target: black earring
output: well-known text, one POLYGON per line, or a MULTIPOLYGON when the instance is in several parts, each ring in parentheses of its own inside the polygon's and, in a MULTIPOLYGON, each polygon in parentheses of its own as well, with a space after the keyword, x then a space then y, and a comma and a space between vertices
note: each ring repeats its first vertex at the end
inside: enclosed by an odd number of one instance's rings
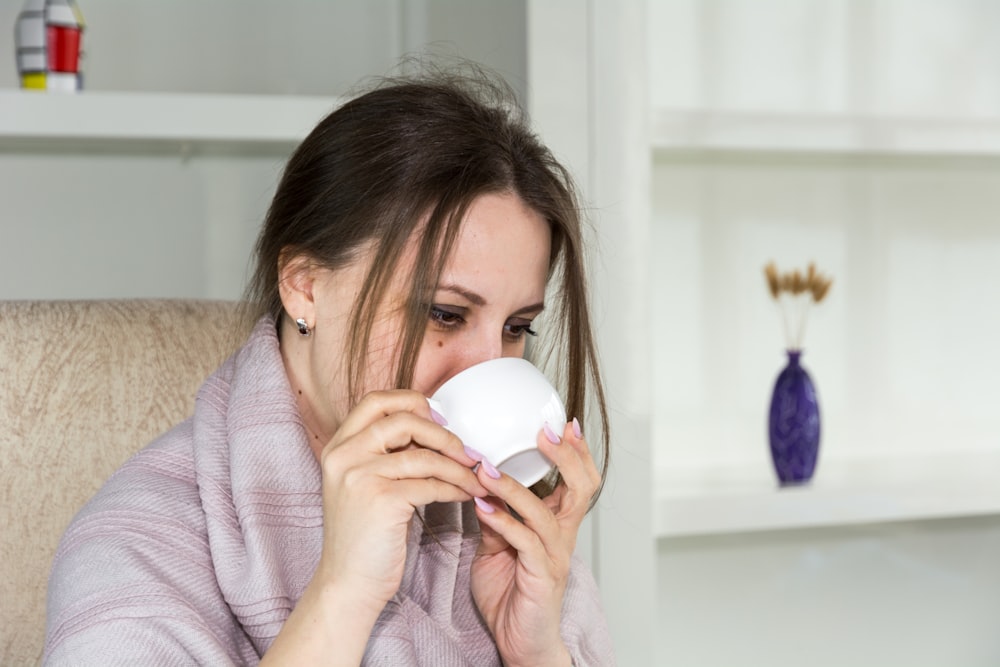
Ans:
POLYGON ((295 320, 299 332, 303 337, 307 337, 311 335, 311 329, 307 324, 305 318, 299 318, 295 320))

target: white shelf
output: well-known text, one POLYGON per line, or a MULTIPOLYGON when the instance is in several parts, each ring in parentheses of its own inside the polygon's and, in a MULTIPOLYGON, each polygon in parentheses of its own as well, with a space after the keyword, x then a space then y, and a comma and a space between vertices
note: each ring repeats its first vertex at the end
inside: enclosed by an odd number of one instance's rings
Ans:
POLYGON ((680 471, 659 470, 656 480, 655 530, 658 537, 665 538, 936 519, 1000 514, 1000 452, 966 452, 950 454, 926 454, 862 460, 820 461, 813 481, 808 486, 779 488, 772 469, 753 467, 680 471))
POLYGON ((652 147, 658 154, 713 153, 780 153, 847 156, 852 155, 979 157, 1000 157, 1000 119, 926 119, 807 114, 685 112, 681 111, 657 110, 652 113, 650 127, 652 147))
POLYGON ((341 100, 325 97, 86 92, 78 94, 56 94, 16 90, 0 90, 0 148, 27 148, 47 146, 123 143, 153 143, 231 145, 247 147, 293 146, 303 139, 319 120, 339 104, 341 100))

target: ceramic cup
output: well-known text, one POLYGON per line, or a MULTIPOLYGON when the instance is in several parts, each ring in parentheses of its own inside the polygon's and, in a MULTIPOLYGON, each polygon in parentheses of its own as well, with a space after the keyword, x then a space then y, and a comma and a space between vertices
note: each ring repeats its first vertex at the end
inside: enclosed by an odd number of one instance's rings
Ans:
POLYGON ((561 436, 566 420, 565 408, 557 392, 542 373, 532 363, 520 358, 497 358, 474 365, 449 379, 428 400, 432 408, 439 412, 448 422, 446 428, 458 436, 465 445, 481 453, 492 464, 527 487, 536 483, 552 469, 552 463, 537 450, 537 438, 545 423, 561 436))

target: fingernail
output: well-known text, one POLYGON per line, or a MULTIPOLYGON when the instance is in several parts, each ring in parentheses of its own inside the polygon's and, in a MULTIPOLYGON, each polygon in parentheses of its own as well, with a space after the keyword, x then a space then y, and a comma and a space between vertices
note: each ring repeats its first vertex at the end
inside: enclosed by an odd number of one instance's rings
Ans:
POLYGON ((543 426, 543 431, 547 439, 553 444, 558 444, 561 442, 560 438, 552 429, 547 422, 543 426))
POLYGON ((492 513, 496 510, 489 502, 483 499, 478 497, 474 497, 473 499, 476 505, 482 510, 487 513, 492 513))
POLYGON ((578 419, 574 417, 572 421, 572 429, 575 437, 579 439, 582 438, 582 430, 578 419))
POLYGON ((470 447, 463 445, 466 455, 470 458, 477 462, 483 461, 483 455, 476 450, 470 447))
POLYGON ((430 407, 430 412, 432 420, 438 424, 442 426, 447 426, 448 422, 444 417, 434 409, 430 407))
POLYGON ((501 474, 494 465, 490 463, 487 459, 483 458, 481 462, 482 467, 486 472, 488 476, 494 479, 500 479, 501 474))

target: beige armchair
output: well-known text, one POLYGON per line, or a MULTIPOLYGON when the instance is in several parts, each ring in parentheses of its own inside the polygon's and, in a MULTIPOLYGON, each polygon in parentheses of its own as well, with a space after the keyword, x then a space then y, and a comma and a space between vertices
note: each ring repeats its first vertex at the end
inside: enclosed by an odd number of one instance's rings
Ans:
POLYGON ((0 446, 2 485, 0 507, 0 665, 39 664, 43 648, 46 583, 52 557, 60 536, 75 513, 121 463, 160 433, 192 413, 195 393, 202 382, 239 343, 235 303, 181 300, 126 300, 118 301, 0 301, 0 446))

